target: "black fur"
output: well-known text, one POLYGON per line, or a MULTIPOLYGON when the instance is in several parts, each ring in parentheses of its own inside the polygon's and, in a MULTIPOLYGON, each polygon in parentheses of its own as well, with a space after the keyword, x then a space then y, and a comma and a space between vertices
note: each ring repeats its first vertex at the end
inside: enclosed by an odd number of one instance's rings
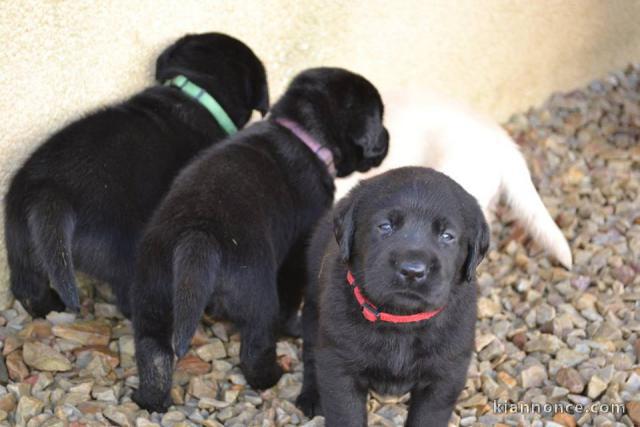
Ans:
POLYGON ((135 247, 144 226, 180 168, 198 152, 225 137, 225 133, 206 109, 176 88, 161 85, 166 80, 181 73, 216 98, 239 128, 249 120, 253 108, 264 114, 268 107, 268 92, 264 67, 250 49, 238 40, 222 34, 186 35, 164 51, 157 60, 156 76, 160 84, 147 89, 118 105, 102 109, 65 127, 51 137, 35 151, 13 178, 6 198, 5 233, 13 294, 33 316, 40 317, 52 310, 79 309, 79 299, 73 270, 82 271, 111 284, 121 311, 129 317, 129 284, 133 279, 135 247))
POLYGON ((295 316, 299 307, 305 275, 304 246, 313 225, 332 204, 334 189, 333 181, 325 164, 289 130, 273 121, 281 117, 293 120, 334 153, 338 172, 344 176, 355 170, 366 170, 382 161, 387 152, 388 134, 382 123, 383 106, 377 90, 362 77, 342 69, 321 68, 304 71, 294 79, 267 119, 244 130, 220 146, 211 148, 182 172, 148 226, 139 251, 138 272, 133 299, 136 303, 133 316, 140 387, 134 397, 138 404, 150 410, 163 411, 168 407, 174 354, 180 357, 186 353, 192 336, 203 313, 229 319, 237 325, 242 335, 241 367, 249 384, 260 390, 276 384, 282 372, 276 361, 276 335, 278 328, 295 316))
POLYGON ((324 413, 327 427, 367 426, 366 400, 368 390, 400 395, 410 391, 411 395, 407 426, 446 426, 457 398, 464 386, 474 341, 476 310, 475 268, 487 250, 489 239, 488 228, 477 202, 457 184, 443 174, 424 168, 400 168, 362 182, 318 224, 309 249, 309 282, 303 310, 304 364, 304 384, 297 403, 308 416, 324 413), (363 317, 362 310, 346 280, 348 265, 365 296, 382 311, 394 314, 413 314, 445 306, 444 310, 431 319, 408 324, 372 323, 363 317), (449 242, 447 233, 455 238, 449 242))

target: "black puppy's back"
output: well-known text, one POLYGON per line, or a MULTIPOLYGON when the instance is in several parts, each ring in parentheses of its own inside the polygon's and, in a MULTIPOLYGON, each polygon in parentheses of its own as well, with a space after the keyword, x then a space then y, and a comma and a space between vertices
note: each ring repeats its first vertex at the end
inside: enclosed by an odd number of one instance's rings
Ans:
MULTIPOLYGON (((298 250, 315 221, 332 203, 333 185, 324 165, 316 163, 312 153, 284 129, 272 123, 261 121, 229 141, 207 150, 181 173, 152 219, 140 245, 137 276, 132 298, 146 303, 134 307, 134 320, 138 365, 141 372, 141 387, 135 398, 142 407, 164 411, 169 403, 167 393, 170 387, 173 354, 182 357, 186 352, 203 312, 231 320, 240 328, 242 336, 241 359, 244 373, 251 386, 268 389, 282 374, 272 357, 280 312, 290 310, 278 298, 276 278, 292 247, 298 250), (162 361, 161 366, 153 365, 154 360, 162 361)), ((294 284, 284 292, 299 293, 294 284)))
MULTIPOLYGON (((76 268, 112 285, 121 310, 128 316, 128 286, 133 274, 134 249, 142 228, 180 168, 200 150, 227 136, 207 109, 175 87, 159 85, 148 89, 117 105, 101 109, 73 123, 56 133, 34 152, 16 174, 11 182, 5 205, 5 234, 11 277, 11 290, 33 316, 42 316, 52 310, 77 309, 79 304, 74 274, 76 268)), ((216 66, 216 49, 229 53, 242 43, 226 35, 212 34, 185 36, 162 55, 157 72, 163 76, 185 75, 216 98, 238 126, 243 124, 250 118, 252 97, 268 100, 264 69, 256 56, 248 57, 246 45, 240 50, 244 64, 216 66)))
POLYGON ((300 303, 304 278, 304 248, 313 225, 331 205, 334 189, 332 171, 347 175, 359 168, 365 170, 381 162, 387 150, 388 136, 382 122, 382 103, 376 88, 364 78, 346 70, 322 68, 304 71, 293 80, 285 93, 272 109, 268 118, 245 129, 224 143, 207 150, 181 173, 150 221, 140 245, 133 299, 146 302, 135 306, 133 319, 140 386, 133 398, 139 405, 150 410, 163 411, 171 404, 170 393, 174 357, 185 355, 202 312, 229 319, 239 328, 241 335, 240 363, 248 385, 260 389, 273 386, 283 372, 276 359, 276 335, 279 328, 296 318, 300 303), (325 157, 318 156, 315 146, 323 146, 325 157))

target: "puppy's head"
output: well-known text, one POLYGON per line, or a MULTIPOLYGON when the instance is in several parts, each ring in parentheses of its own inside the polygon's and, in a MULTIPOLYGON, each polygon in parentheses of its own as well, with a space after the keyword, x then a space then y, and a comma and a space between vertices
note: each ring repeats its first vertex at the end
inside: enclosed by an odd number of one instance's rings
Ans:
POLYGON ((362 182, 345 198, 339 202, 334 212, 334 229, 341 257, 349 267, 368 298, 383 309, 410 313, 419 310, 431 310, 445 305, 454 287, 467 285, 474 279, 476 267, 486 253, 489 243, 488 226, 475 199, 450 178, 431 169, 411 167, 393 170, 362 182))
POLYGON ((230 91, 229 98, 241 100, 248 111, 257 110, 264 116, 269 109, 269 96, 265 70, 262 63, 249 47, 237 39, 221 33, 206 33, 200 34, 186 35, 164 50, 156 61, 156 80, 161 84, 177 75, 182 74, 202 85, 212 87, 204 87, 208 91, 212 89, 219 93, 221 87, 226 91, 230 91))
POLYGON ((271 111, 274 116, 284 116, 299 123, 314 136, 319 136, 332 152, 338 177, 346 176, 355 171, 364 172, 381 163, 388 151, 389 135, 383 124, 383 104, 377 89, 364 77, 340 68, 323 68, 308 69, 295 77, 280 100, 274 105, 271 111))

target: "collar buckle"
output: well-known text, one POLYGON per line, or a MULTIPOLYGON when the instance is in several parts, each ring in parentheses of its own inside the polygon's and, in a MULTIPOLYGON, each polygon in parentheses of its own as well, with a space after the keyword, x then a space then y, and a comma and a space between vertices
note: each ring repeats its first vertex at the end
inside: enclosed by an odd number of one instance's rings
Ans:
POLYGON ((377 308, 367 301, 365 301, 362 305, 363 314, 369 321, 371 315, 375 319, 371 321, 375 321, 380 319, 380 312, 377 308), (369 315, 368 317, 367 315, 368 313, 369 315))

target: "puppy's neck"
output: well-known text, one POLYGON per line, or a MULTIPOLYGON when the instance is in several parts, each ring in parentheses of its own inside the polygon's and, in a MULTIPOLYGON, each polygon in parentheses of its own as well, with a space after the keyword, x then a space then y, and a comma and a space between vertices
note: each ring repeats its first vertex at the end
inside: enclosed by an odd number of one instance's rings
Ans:
POLYGON ((176 73, 184 76, 189 80, 204 90, 215 99, 230 118, 234 124, 238 129, 243 128, 246 124, 251 116, 252 110, 242 103, 244 102, 237 96, 235 91, 228 91, 229 84, 224 82, 215 76, 206 75, 185 69, 180 69, 176 73))
POLYGON ((232 135, 237 132, 237 127, 233 121, 215 98, 202 88, 192 82, 183 75, 179 75, 171 79, 166 81, 165 85, 179 88, 184 93, 199 103, 209 111, 218 124, 228 135, 232 135))
POLYGON ((319 142, 297 122, 283 117, 277 117, 274 121, 278 124, 286 128, 290 131, 316 155, 326 166, 332 177, 336 177, 336 167, 335 169, 333 154, 329 148, 319 142))
POLYGON ((356 283, 353 275, 349 269, 346 276, 346 281, 352 289, 354 297, 362 309, 362 314, 365 319, 372 323, 381 322, 396 324, 419 323, 430 319, 438 315, 445 308, 444 306, 431 311, 426 311, 410 314, 396 314, 380 311, 376 305, 375 305, 363 295, 361 288, 356 283))

